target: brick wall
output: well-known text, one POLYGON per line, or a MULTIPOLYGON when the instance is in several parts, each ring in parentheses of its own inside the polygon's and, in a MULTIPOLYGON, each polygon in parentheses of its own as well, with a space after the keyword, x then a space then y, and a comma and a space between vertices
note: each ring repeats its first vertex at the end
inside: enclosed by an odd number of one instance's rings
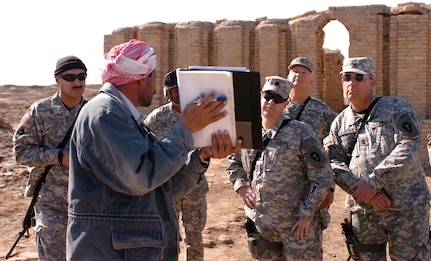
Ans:
POLYGON ((167 72, 178 67, 186 67, 191 65, 230 66, 245 66, 251 70, 260 72, 262 82, 266 76, 273 75, 286 76, 288 71, 287 67, 291 60, 298 56, 307 56, 315 63, 315 80, 311 89, 311 95, 325 101, 337 112, 346 106, 342 94, 339 72, 341 68, 343 58, 339 51, 323 50, 324 35, 323 28, 330 21, 337 20, 345 26, 349 33, 349 53, 350 57, 361 56, 369 56, 375 59, 377 84, 375 92, 379 95, 388 95, 404 97, 411 102, 423 120, 423 130, 421 160, 429 172, 429 165, 426 150, 426 134, 431 132, 431 5, 409 2, 393 7, 378 5, 339 7, 331 7, 325 11, 318 12, 312 11, 293 18, 279 19, 258 18, 254 21, 238 21, 220 20, 215 23, 194 21, 172 24, 160 22, 153 22, 138 26, 118 29, 105 36, 104 43, 105 53, 113 46, 135 38, 145 41, 155 48, 157 55, 157 91, 151 107, 141 109, 142 113, 147 113, 165 102, 162 90, 162 79, 167 72))

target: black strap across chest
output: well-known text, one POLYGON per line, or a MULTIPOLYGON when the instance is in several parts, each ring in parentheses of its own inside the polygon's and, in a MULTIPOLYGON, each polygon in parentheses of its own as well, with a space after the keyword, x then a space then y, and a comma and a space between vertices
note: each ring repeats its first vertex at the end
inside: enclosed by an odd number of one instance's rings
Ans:
MULTIPOLYGON (((250 170, 250 181, 253 180, 253 173, 255 169, 255 166, 257 161, 260 157, 262 152, 266 147, 271 139, 270 138, 267 138, 263 141, 263 145, 261 150, 257 151, 256 155, 253 160, 250 170)), ((285 119, 283 121, 278 129, 276 134, 274 135, 277 135, 280 130, 281 129, 290 122, 291 119, 285 119)))
POLYGON ((348 158, 346 163, 349 165, 352 155, 353 150, 356 144, 358 136, 360 131, 368 120, 369 115, 372 110, 374 106, 380 98, 383 98, 381 96, 374 99, 374 100, 366 111, 365 115, 364 116, 361 121, 361 123, 359 127, 356 131, 354 136, 350 142, 349 145, 347 155, 348 158))
POLYGON ((299 112, 295 118, 296 120, 300 120, 299 119, 306 105, 309 101, 310 100, 310 96, 308 96, 306 100, 302 106, 299 112))

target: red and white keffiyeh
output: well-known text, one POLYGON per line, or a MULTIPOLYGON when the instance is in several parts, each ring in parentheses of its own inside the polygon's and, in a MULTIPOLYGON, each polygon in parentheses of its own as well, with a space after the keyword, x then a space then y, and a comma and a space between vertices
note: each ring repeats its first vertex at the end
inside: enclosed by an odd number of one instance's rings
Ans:
POLYGON ((102 67, 101 77, 103 82, 108 82, 116 86, 120 86, 126 84, 135 80, 139 80, 148 77, 156 67, 156 55, 154 49, 150 47, 147 43, 132 38, 130 41, 113 47, 109 52, 104 55, 104 59, 102 67))

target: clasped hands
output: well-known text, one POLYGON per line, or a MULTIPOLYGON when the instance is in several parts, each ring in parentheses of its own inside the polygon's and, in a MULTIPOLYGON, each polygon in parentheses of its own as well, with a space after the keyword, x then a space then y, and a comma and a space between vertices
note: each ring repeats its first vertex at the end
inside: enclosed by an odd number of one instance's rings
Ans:
POLYGON ((378 210, 383 208, 388 207, 391 205, 391 200, 386 195, 384 192, 375 192, 371 187, 365 180, 362 179, 357 182, 351 187, 354 191, 353 196, 358 202, 363 202, 372 205, 374 209, 378 210))

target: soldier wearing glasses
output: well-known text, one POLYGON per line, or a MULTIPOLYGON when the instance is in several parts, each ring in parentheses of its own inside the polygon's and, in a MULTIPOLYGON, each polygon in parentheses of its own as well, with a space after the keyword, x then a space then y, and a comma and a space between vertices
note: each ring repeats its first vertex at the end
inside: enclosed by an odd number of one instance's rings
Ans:
POLYGON ((268 140, 266 147, 259 153, 244 149, 231 160, 231 164, 227 170, 230 180, 234 184, 234 189, 244 201, 246 214, 255 224, 260 236, 256 241, 257 251, 250 250, 253 257, 262 260, 322 260, 322 247, 319 224, 319 207, 324 200, 333 182, 332 170, 326 157, 321 142, 310 126, 294 119, 288 120, 282 113, 288 102, 288 96, 293 84, 286 79, 275 76, 266 78, 261 94, 262 135, 264 142, 268 140))
POLYGON ((386 260, 386 247, 388 243, 391 260, 430 260, 429 252, 430 246, 428 241, 429 227, 430 194, 426 181, 424 171, 419 160, 420 144, 420 119, 411 104, 401 97, 378 97, 373 94, 376 82, 374 75, 374 60, 368 57, 357 57, 346 59, 341 72, 344 97, 348 98, 349 104, 335 119, 331 127, 330 134, 325 141, 325 147, 329 155, 336 183, 349 194, 347 204, 350 208, 353 231, 359 243, 358 252, 359 260, 386 260))
POLYGON ((35 186, 47 166, 52 165, 39 193, 39 196, 34 208, 35 214, 35 222, 33 226, 35 233, 35 242, 40 260, 66 260, 66 232, 68 209, 67 197, 69 169, 69 154, 67 145, 62 149, 57 148, 73 123, 85 101, 83 97, 87 69, 84 63, 78 58, 74 56, 67 56, 58 60, 54 74, 58 90, 53 96, 34 102, 23 116, 13 138, 14 146, 14 152, 17 164, 30 166, 31 171, 25 193, 29 197, 33 196, 35 186))
MULTIPOLYGON (((293 59, 288 67, 289 71, 287 77, 294 85, 289 94, 289 103, 284 110, 284 113, 290 118, 298 120, 307 123, 313 130, 321 142, 323 143, 323 139, 329 134, 330 127, 333 120, 337 115, 328 104, 314 97, 310 96, 310 89, 314 79, 313 73, 315 69, 312 61, 306 57, 297 57, 293 59)), ((331 216, 330 218, 329 208, 333 201, 335 188, 335 184, 333 184, 329 191, 325 200, 319 208, 320 210, 320 228, 321 226, 320 236, 323 237, 323 230, 326 229, 330 222, 331 216)))

